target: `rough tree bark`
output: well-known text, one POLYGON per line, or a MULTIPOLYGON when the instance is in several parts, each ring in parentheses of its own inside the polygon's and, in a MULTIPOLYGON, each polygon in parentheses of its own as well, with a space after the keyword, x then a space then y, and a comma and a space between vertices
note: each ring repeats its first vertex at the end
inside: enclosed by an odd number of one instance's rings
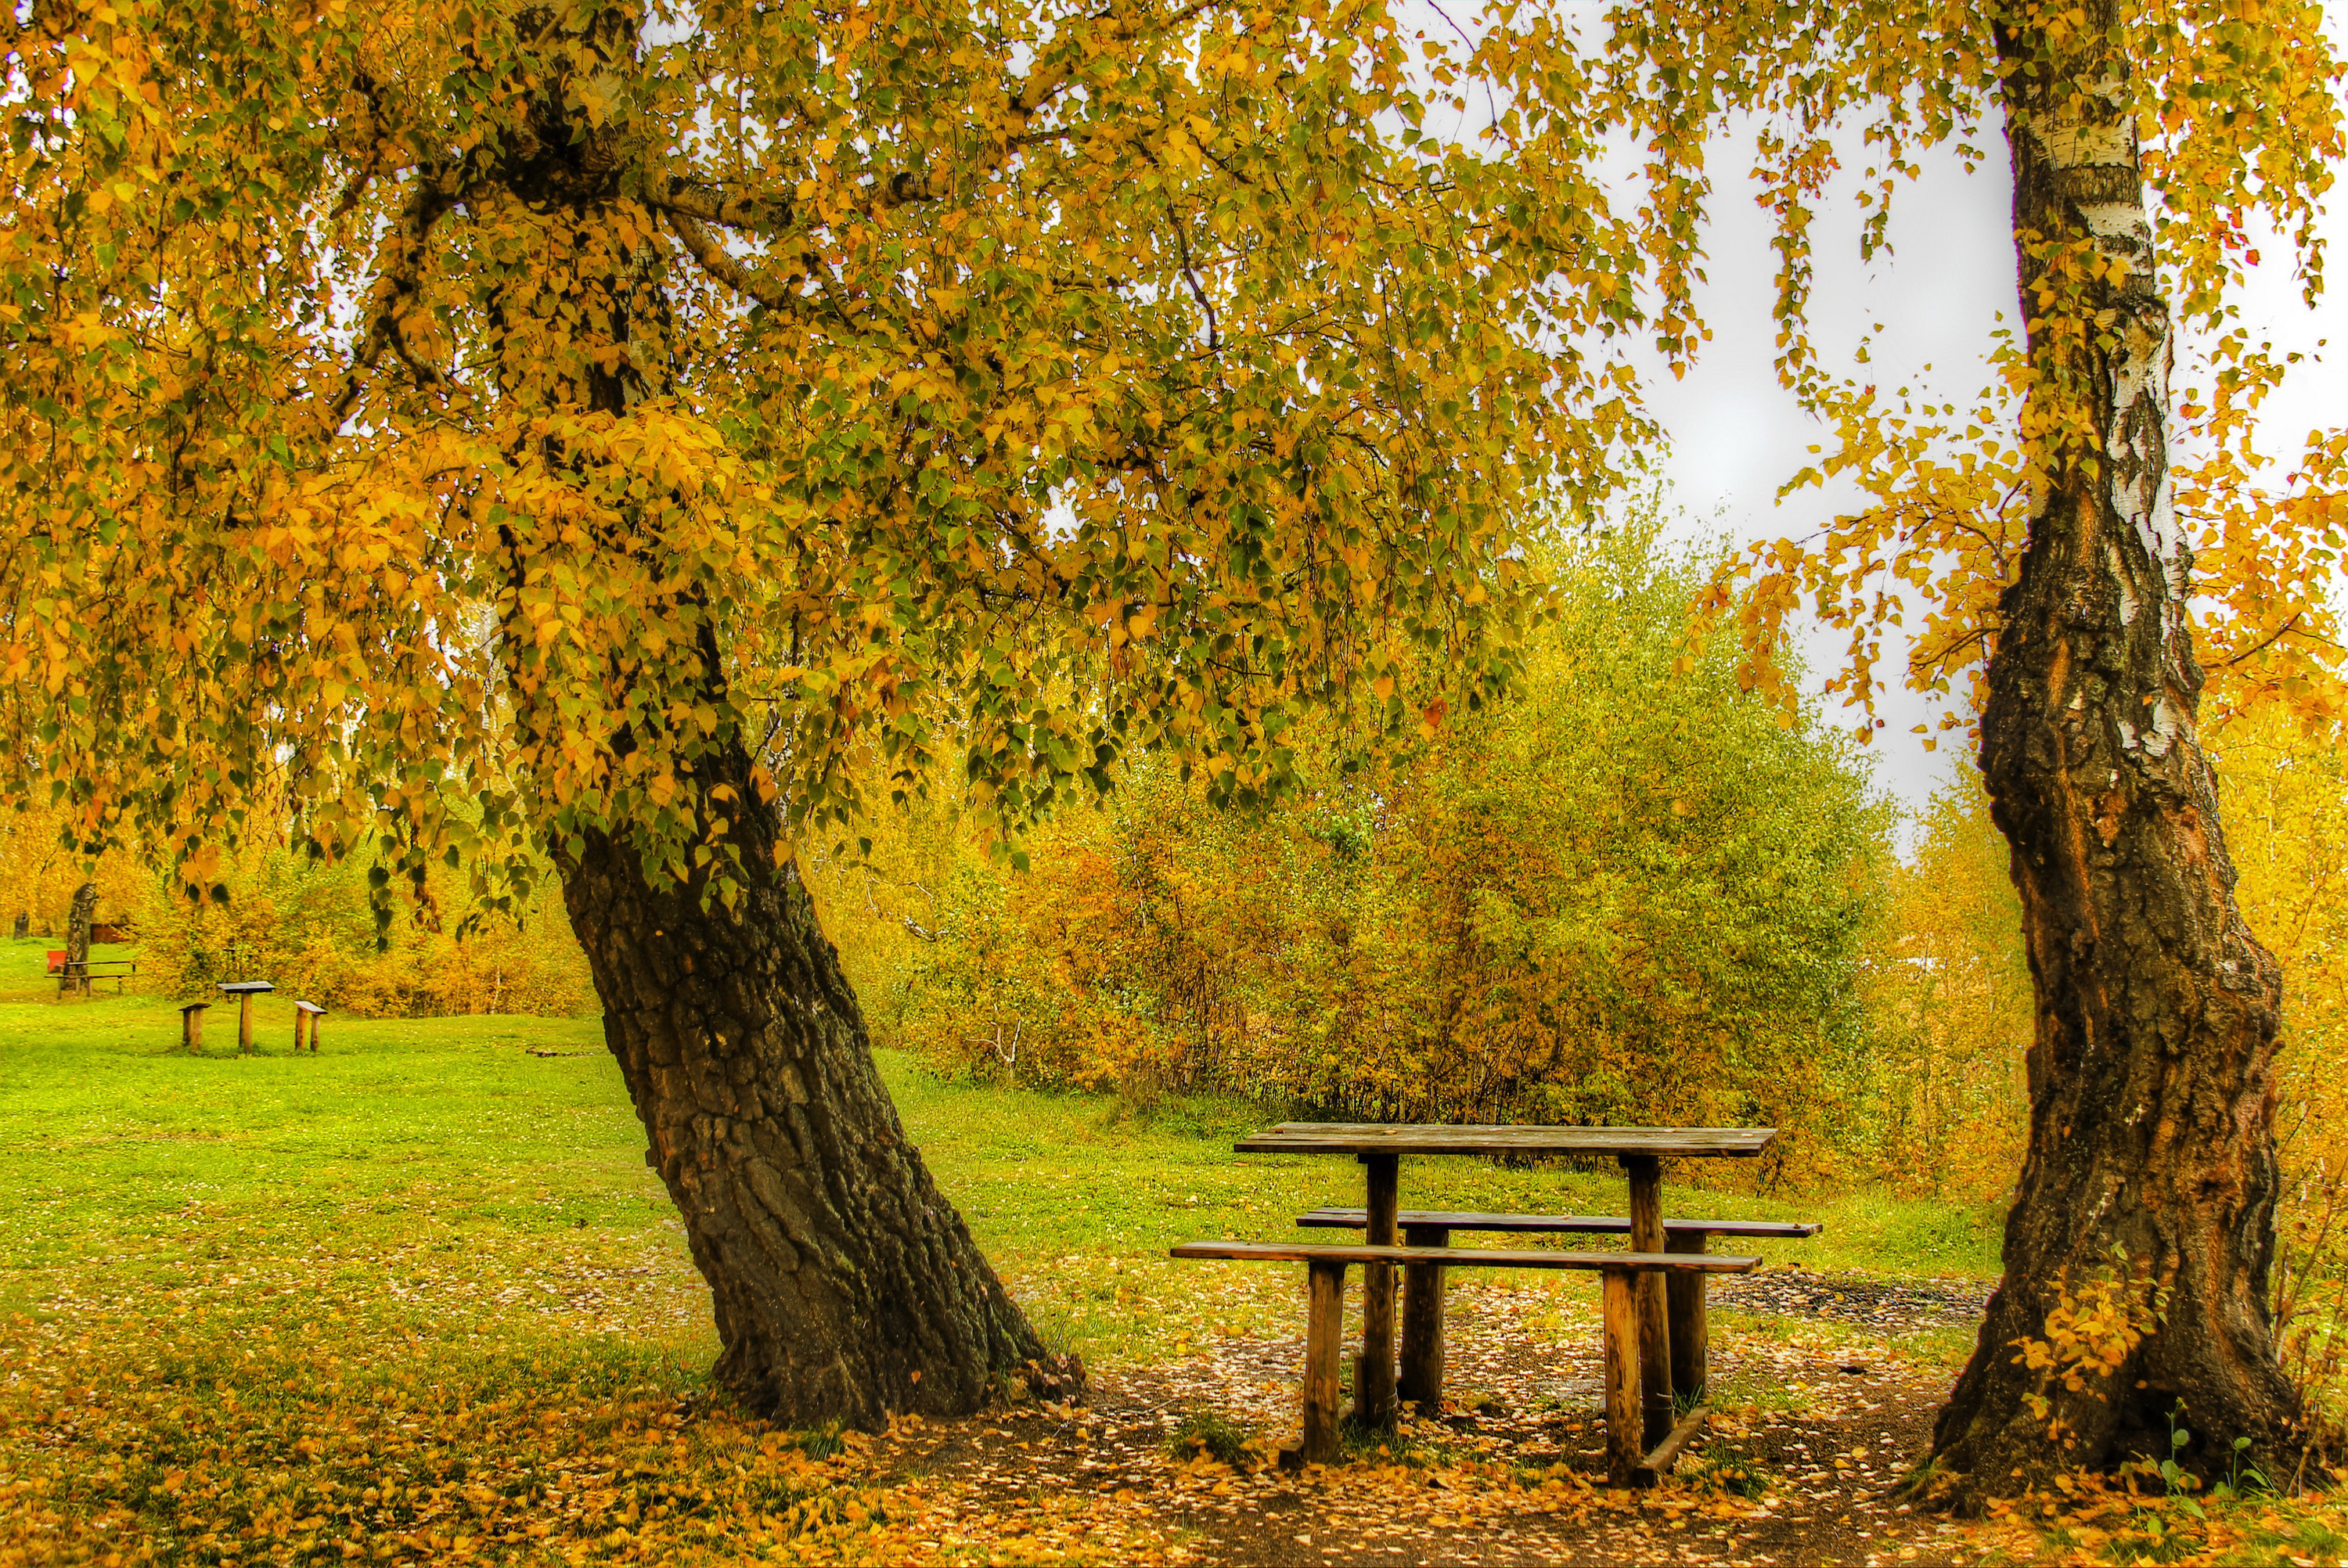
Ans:
MULTIPOLYGON (((627 847, 597 835, 564 875, 565 900, 604 1006, 605 1032, 651 1141, 648 1155, 683 1214, 695 1258, 711 1286, 722 1344, 718 1379, 750 1406, 791 1424, 876 1423, 891 1412, 964 1413, 1002 1394, 1012 1379, 1066 1395, 1081 1387, 1078 1368, 1046 1354, 909 1142, 874 1067, 861 1015, 791 865, 775 866, 776 824, 772 810, 753 804, 731 834, 751 883, 736 908, 704 907, 696 886, 654 891, 627 847)), ((748 758, 736 746, 714 761, 699 787, 732 783, 737 801, 756 803, 748 758)))
POLYGON ((66 968, 61 994, 88 996, 92 993, 88 972, 91 928, 98 895, 94 882, 85 882, 74 892, 69 911, 65 960, 66 968))
MULTIPOLYGON (((1045 1349, 908 1141, 872 1061, 863 1019, 792 864, 778 858, 780 819, 753 784, 753 759, 736 736, 685 764, 680 783, 703 824, 724 819, 744 885, 731 906, 708 898, 705 877, 657 888, 627 843, 591 831, 575 853, 557 852, 566 906, 603 1004, 605 1034, 650 1139, 646 1162, 661 1174, 683 1217, 694 1258, 711 1287, 721 1341, 718 1381, 752 1409, 791 1425, 877 1425, 892 1413, 963 1414, 1019 1389, 1071 1398, 1082 1393, 1081 1366, 1045 1349)), ((508 137, 489 179, 550 224, 532 279, 488 301, 501 397, 529 406, 624 416, 638 403, 675 388, 664 253, 650 215, 623 196, 633 149, 618 128, 584 123, 571 76, 633 66, 636 17, 617 6, 580 12, 524 11, 515 24, 533 66, 517 76, 527 114, 508 137)), ((700 696, 723 711, 726 661, 705 620, 700 622, 700 696)), ((621 729, 611 743, 623 755, 644 740, 621 729)), ((517 585, 530 563, 509 534, 517 585)), ((555 468, 571 460, 551 445, 538 454, 555 468)), ((530 699, 518 695, 517 721, 532 725, 530 699)))
POLYGON ((2199 670, 2185 620, 2191 554, 2171 507, 2167 440, 2171 323, 2156 270, 2115 5, 2091 0, 2076 31, 2001 30, 2022 303, 2039 386, 2031 406, 2054 456, 1990 667, 1981 760, 2022 903, 2038 1016, 2027 1068, 2033 1112, 2029 1147, 2004 1236, 2004 1271, 1973 1357, 1935 1427, 1935 1465, 1960 1501, 2045 1482, 2057 1469, 2168 1452, 2172 1414, 2197 1437, 2187 1456, 2219 1460, 2238 1435, 2270 1453, 2290 1441, 2298 1408, 2276 1355, 2267 1297, 2278 1173, 2272 1131, 2281 974, 2236 911, 2212 770, 2197 740, 2199 670), (2102 1335, 2124 1357, 2109 1374, 2080 1368, 2079 1389, 2022 1354, 2102 1279, 2127 1302, 2141 1337, 2102 1335), (2075 292, 2065 281, 2095 262, 2113 269, 2075 292))

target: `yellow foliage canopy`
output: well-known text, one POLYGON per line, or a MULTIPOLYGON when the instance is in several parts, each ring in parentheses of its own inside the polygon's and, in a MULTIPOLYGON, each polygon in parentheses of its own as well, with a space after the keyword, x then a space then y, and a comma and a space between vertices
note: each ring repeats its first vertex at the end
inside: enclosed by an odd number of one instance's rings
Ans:
POLYGON ((1629 292, 1588 284, 1640 270, 1642 241, 1582 173, 1599 130, 1560 121, 1535 167, 1427 138, 1457 69, 1375 0, 1056 6, 566 4, 551 7, 46 0, 0 27, 0 97, 13 106, 0 189, 0 587, 7 795, 56 799, 86 845, 144 835, 211 884, 225 843, 292 808, 300 835, 335 857, 364 847, 418 876, 428 856, 512 858, 514 843, 623 825, 671 876, 707 863, 727 805, 685 787, 696 756, 740 738, 770 764, 757 782, 804 819, 922 785, 943 714, 968 734, 966 783, 1014 820, 1136 746, 1197 757, 1223 795, 1247 799, 1282 784, 1289 712, 1421 654, 1474 692, 1504 673, 1526 600, 1515 523, 1532 502, 1600 490, 1640 424, 1605 341, 1637 317, 1629 292))

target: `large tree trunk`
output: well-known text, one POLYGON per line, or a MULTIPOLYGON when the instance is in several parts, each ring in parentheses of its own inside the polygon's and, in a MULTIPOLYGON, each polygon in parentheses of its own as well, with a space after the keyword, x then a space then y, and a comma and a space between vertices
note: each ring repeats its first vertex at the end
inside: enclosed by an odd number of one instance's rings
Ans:
MULTIPOLYGON (((742 883, 729 904, 712 898, 707 872, 656 887, 625 838, 591 830, 557 847, 567 909, 603 1003, 605 1035, 650 1140, 647 1156, 680 1209, 695 1261, 711 1287, 721 1347, 717 1380, 753 1410, 791 1425, 878 1425, 892 1413, 963 1414, 1020 1391, 1079 1396, 1081 1366, 1048 1353, 926 1171, 878 1077, 860 1013, 792 864, 777 858, 781 827, 739 735, 671 753, 691 821, 722 826, 742 883)), ((525 108, 502 142, 495 179, 547 225, 534 233, 531 273, 486 299, 501 399, 510 406, 623 419, 648 399, 675 391, 674 321, 654 223, 621 192, 633 148, 618 123, 583 120, 574 78, 636 69, 638 15, 627 6, 520 12, 513 96, 525 108)), ((698 674, 651 706, 725 709, 728 673, 712 615, 685 588, 679 600, 643 607, 698 643, 698 674)), ((516 602, 543 551, 560 559, 561 520, 526 541, 504 525, 516 602)), ((529 421, 511 425, 519 466, 572 467, 575 456, 529 421)), ((525 735, 540 733, 541 682, 516 668, 516 721, 525 735)), ((624 757, 649 738, 621 724, 609 744, 624 757)), ((531 645, 528 628, 508 623, 508 657, 531 645)), ((646 548, 632 525, 602 548, 646 548)))
POLYGON ((2004 1273, 1973 1355, 1935 1430, 1936 1464, 1965 1500, 2045 1482, 2057 1469, 2170 1451, 2170 1420, 2195 1434, 2186 1457, 2220 1460, 2239 1435, 2267 1454, 2290 1440, 2298 1406, 2276 1358, 2267 1297, 2278 1175, 2272 1132, 2281 975, 2237 913, 2210 766, 2197 741, 2199 670, 2184 617, 2191 557, 2170 504, 2167 441, 2171 323, 2156 272, 2122 53, 2106 42, 2118 29, 2107 0, 2073 34, 2002 33, 2022 294, 2049 472, 1991 665, 1981 761, 2021 899, 2037 1002, 2030 1145, 2004 1236, 2004 1273), (2099 1296, 2119 1306, 2129 1328, 2090 1329, 2076 1348, 2063 1335, 2099 1296), (2087 263, 2119 264, 2096 282, 2065 282, 2087 263))
MULTIPOLYGON (((750 884, 735 910, 704 903, 695 885, 654 891, 626 847, 595 834, 564 874, 565 900, 605 1008, 605 1032, 650 1139, 647 1160, 661 1174, 683 1215, 695 1259, 711 1286, 722 1344, 718 1380, 752 1408, 789 1424, 875 1424, 892 1412, 963 1414, 1020 1387, 1071 1396, 1082 1387, 1076 1363, 1049 1357, 907 1139, 872 1061, 861 1016, 792 865, 776 866, 773 812, 754 804, 732 834, 750 884)), ((757 802, 747 758, 733 748, 698 784, 733 784, 737 802, 757 802)))

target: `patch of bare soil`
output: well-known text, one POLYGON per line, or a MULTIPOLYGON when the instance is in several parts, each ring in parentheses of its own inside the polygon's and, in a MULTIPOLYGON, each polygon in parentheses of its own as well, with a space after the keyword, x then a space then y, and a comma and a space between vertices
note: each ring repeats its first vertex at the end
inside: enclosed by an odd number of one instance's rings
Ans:
POLYGON ((1910 1332, 1925 1327, 1975 1327, 1984 1314, 1991 1288, 1986 1282, 1883 1280, 1846 1275, 1819 1275, 1798 1269, 1775 1269, 1732 1278, 1715 1286, 1711 1299, 1718 1308, 1753 1313, 1769 1313, 1852 1325, 1880 1332, 1910 1332))
POLYGON ((1017 1562, 1096 1558, 1203 1564, 1636 1563, 1843 1565, 1973 1562, 1984 1552, 1958 1524, 1896 1504, 1889 1492, 1921 1456, 1953 1368, 1902 1344, 1914 1327, 1961 1327, 1979 1298, 1966 1288, 1796 1276, 1798 1287, 1722 1300, 1755 1323, 1715 1326, 1713 1377, 1722 1407, 1673 1475, 1651 1491, 1613 1491, 1604 1484, 1595 1305, 1560 1290, 1455 1288, 1446 1411, 1382 1441, 1359 1442, 1343 1462, 1287 1475, 1265 1460, 1295 1432, 1301 1340, 1229 1339, 1179 1363, 1097 1373, 1088 1408, 1026 1408, 975 1422, 899 1426, 871 1450, 879 1474, 898 1485, 903 1540, 925 1558, 1017 1562), (1235 1466, 1176 1442, 1202 1420, 1251 1431, 1251 1449, 1235 1466))

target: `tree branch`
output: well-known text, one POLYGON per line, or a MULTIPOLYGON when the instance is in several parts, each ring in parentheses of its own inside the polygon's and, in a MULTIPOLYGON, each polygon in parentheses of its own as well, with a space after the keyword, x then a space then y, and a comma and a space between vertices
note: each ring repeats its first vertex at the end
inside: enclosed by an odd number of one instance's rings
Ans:
MULTIPOLYGON (((2218 668, 2230 668, 2254 657, 2296 629, 2306 614, 2302 610, 2295 613, 2267 637, 2253 646, 2219 661, 2218 668)), ((2329 640, 2313 636, 2312 641, 2329 643, 2329 640)))
POLYGON ((757 275, 723 248, 695 217, 673 206, 661 208, 670 227, 705 272, 721 283, 767 309, 778 312, 801 310, 803 301, 786 286, 757 275))
POLYGON ((417 188, 405 205, 394 231, 395 254, 376 282, 374 305, 340 391, 326 405, 320 426, 328 436, 340 427, 356 403, 369 376, 387 348, 394 352, 424 385, 441 384, 447 377, 414 358, 400 335, 399 318, 417 290, 428 236, 441 216, 459 201, 471 183, 463 165, 435 164, 419 170, 417 188))
POLYGON ((1169 210, 1182 263, 1181 272, 1191 292, 1205 313, 1208 329, 1208 350, 1210 354, 1219 354, 1221 347, 1219 315, 1198 274, 1192 261, 1185 227, 1179 211, 1169 199, 1169 210))
MULTIPOLYGON (((666 216, 701 224, 713 224, 740 231, 773 236, 789 231, 796 221, 797 209, 792 198, 777 191, 749 191, 728 199, 714 183, 698 179, 671 180, 644 198, 647 204, 666 216)), ((870 210, 878 212, 941 199, 924 170, 902 170, 877 182, 871 190, 870 210)))

